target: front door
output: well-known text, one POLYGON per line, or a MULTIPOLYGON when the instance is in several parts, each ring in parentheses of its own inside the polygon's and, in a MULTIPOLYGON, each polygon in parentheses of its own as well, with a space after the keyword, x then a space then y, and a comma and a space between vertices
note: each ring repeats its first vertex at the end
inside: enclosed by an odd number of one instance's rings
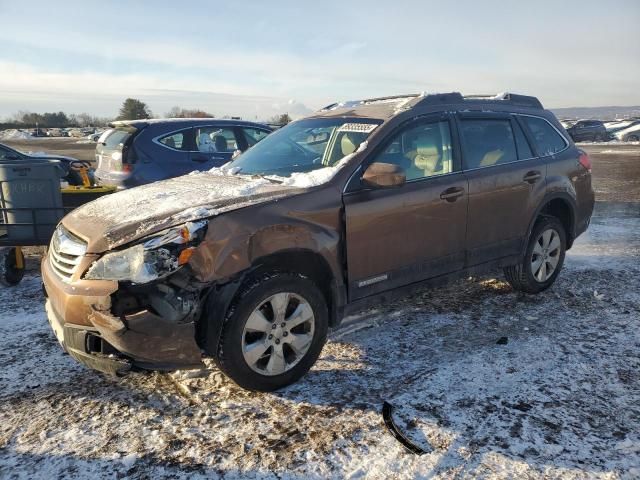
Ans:
POLYGON ((459 128, 463 154, 463 168, 469 183, 469 206, 467 228, 467 266, 473 266, 501 258, 519 254, 532 212, 544 194, 545 190, 546 165, 544 159, 537 158, 517 122, 507 114, 458 113, 459 128))
POLYGON ((349 295, 351 300, 461 269, 464 261, 464 247, 467 211, 467 181, 459 166, 459 157, 452 144, 450 119, 438 116, 421 118, 402 128, 390 137, 381 150, 366 159, 359 174, 372 162, 392 163, 400 166, 405 170, 407 181, 403 186, 392 188, 367 188, 361 185, 344 194, 349 295))

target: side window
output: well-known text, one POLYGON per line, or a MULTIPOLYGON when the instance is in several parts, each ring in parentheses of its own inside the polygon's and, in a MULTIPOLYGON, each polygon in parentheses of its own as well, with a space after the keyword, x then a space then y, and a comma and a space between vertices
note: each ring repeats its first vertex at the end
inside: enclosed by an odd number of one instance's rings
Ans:
POLYGON ((170 148, 180 150, 189 150, 188 140, 188 136, 190 132, 190 128, 182 131, 171 134, 161 138, 158 141, 162 144, 170 148))
POLYGON ((537 117, 521 116, 521 118, 530 131, 535 143, 539 156, 551 155, 565 149, 567 145, 565 140, 546 120, 537 117))
POLYGON ((461 131, 465 154, 465 168, 470 169, 492 166, 498 164, 508 163, 517 160, 515 141, 510 121, 501 119, 461 119, 461 131))
POLYGON ((199 127, 195 128, 195 136, 196 150, 205 153, 224 152, 222 153, 232 152, 238 149, 238 147, 233 129, 233 128, 206 126, 207 127, 199 127))
POLYGON ((250 147, 254 145, 266 137, 270 133, 264 130, 253 128, 242 128, 242 130, 246 139, 248 147, 250 147))
POLYGON ((402 131, 392 138, 386 149, 375 158, 374 162, 388 163, 397 165, 404 169, 408 181, 449 173, 453 171, 451 135, 448 122, 444 121, 415 124, 402 131))
POLYGON ((0 160, 6 159, 7 156, 9 156, 9 151, 6 150, 0 146, 0 160))
POLYGON ((518 159, 528 159, 534 157, 534 155, 526 138, 521 128, 517 122, 512 123, 513 127, 514 125, 516 145, 517 147, 518 159))

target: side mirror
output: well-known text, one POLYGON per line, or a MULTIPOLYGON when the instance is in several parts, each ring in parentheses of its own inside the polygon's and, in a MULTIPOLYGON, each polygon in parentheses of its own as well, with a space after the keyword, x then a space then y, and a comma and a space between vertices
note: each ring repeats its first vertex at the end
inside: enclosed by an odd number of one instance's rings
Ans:
POLYGON ((367 168, 362 177, 362 183, 368 187, 379 188, 389 188, 402 186, 406 181, 406 175, 403 169, 397 165, 393 164, 378 162, 374 162, 367 168))

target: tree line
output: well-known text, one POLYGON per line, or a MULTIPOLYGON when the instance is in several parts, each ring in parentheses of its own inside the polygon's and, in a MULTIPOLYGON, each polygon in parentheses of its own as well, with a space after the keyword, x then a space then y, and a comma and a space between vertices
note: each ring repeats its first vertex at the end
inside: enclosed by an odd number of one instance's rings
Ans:
MULTIPOLYGON (((105 126, 113 120, 131 120, 152 118, 153 114, 148 105, 139 99, 127 98, 123 103, 116 118, 94 116, 87 113, 71 114, 60 111, 56 112, 36 113, 25 111, 20 111, 9 117, 7 122, 0 124, 0 128, 32 128, 36 127, 49 128, 90 127, 98 127, 105 126)), ((215 115, 200 108, 189 109, 176 106, 165 114, 165 118, 215 118, 215 115)), ((267 123, 283 125, 292 121, 287 113, 268 118, 267 123)))

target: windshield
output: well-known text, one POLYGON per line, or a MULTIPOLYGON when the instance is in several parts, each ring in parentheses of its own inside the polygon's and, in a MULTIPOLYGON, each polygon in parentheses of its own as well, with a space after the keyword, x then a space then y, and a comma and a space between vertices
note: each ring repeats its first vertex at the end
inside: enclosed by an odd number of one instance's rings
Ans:
POLYGON ((357 150, 381 121, 370 119, 323 118, 301 120, 290 124, 273 133, 238 157, 230 164, 231 168, 238 168, 241 174, 274 175, 287 177, 294 173, 307 172, 336 165, 341 159, 357 150))

